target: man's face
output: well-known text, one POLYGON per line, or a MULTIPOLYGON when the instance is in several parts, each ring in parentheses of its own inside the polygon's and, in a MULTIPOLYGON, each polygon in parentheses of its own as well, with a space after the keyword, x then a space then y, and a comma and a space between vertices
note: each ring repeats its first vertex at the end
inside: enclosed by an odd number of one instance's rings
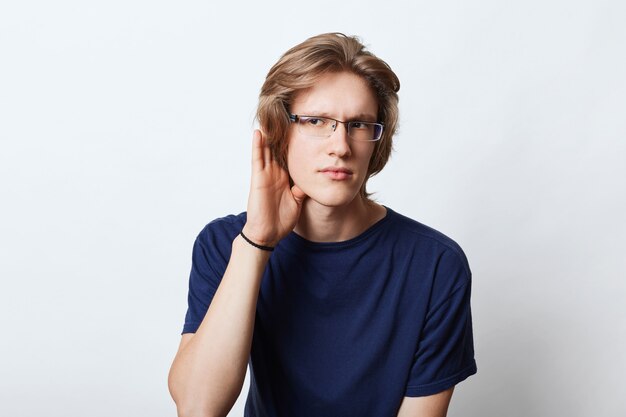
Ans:
MULTIPOLYGON (((305 136, 300 132, 295 122, 289 127, 287 159, 288 171, 295 184, 316 203, 326 206, 341 206, 350 204, 359 194, 359 190, 366 178, 369 162, 376 142, 356 141, 348 136, 345 124, 339 123, 331 136, 322 138, 305 136)), ((343 121, 377 121, 378 107, 376 97, 367 84, 361 77, 348 72, 326 74, 312 87, 297 94, 290 109, 292 114, 304 116, 316 116, 327 117, 343 121)))

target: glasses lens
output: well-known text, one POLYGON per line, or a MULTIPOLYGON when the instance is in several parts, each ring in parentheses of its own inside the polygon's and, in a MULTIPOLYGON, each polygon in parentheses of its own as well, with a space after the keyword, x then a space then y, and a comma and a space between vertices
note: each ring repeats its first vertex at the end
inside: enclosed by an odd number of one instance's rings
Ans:
POLYGON ((315 137, 326 137, 330 136, 333 132, 336 121, 328 119, 319 117, 310 117, 298 117, 298 123, 299 129, 302 134, 315 137))
MULTIPOLYGON (((297 116, 293 115, 292 121, 297 122, 298 128, 303 135, 322 138, 331 136, 336 128, 338 121, 328 118, 312 116, 297 116)), ((357 141, 376 141, 381 138, 383 130, 383 125, 379 123, 355 121, 346 122, 348 136, 357 141)))
POLYGON ((348 126, 349 132, 349 136, 355 140, 364 141, 374 141, 379 140, 382 134, 383 125, 378 123, 364 122, 354 121, 356 122, 350 122, 348 126))

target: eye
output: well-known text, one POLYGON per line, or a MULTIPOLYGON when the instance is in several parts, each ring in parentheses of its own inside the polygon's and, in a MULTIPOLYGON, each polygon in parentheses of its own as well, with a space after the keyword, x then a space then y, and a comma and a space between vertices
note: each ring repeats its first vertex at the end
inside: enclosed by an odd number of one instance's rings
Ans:
POLYGON ((371 123, 366 122, 354 121, 352 122, 350 122, 350 127, 353 129, 363 130, 370 129, 371 127, 371 123))
POLYGON ((327 123, 327 119, 316 117, 308 117, 304 118, 305 117, 301 118, 301 123, 304 124, 308 126, 318 127, 322 127, 327 123))

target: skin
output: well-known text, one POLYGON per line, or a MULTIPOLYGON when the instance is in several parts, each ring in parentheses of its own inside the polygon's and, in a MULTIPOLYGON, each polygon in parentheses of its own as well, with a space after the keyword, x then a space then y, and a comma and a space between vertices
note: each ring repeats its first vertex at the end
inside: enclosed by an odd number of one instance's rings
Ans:
MULTIPOLYGON (((339 124, 331 136, 323 139, 306 137, 300 134, 295 125, 290 126, 287 159, 289 172, 294 182, 309 198, 305 200, 302 213, 296 225, 295 232, 312 241, 324 242, 343 241, 357 236, 374 223, 384 217, 386 210, 382 206, 363 199, 359 194, 359 190, 366 178, 369 161, 375 146, 374 142, 362 142, 350 140, 345 125, 339 124), (347 178, 337 179, 323 170, 341 167, 350 171, 347 178)), ((297 94, 291 106, 291 111, 296 114, 305 115, 326 116, 345 121, 351 120, 376 121, 378 110, 376 97, 363 79, 351 73, 342 72, 327 74, 312 88, 297 94)))
MULTIPOLYGON (((274 161, 262 133, 258 130, 253 133, 252 173, 244 234, 256 243, 274 246, 292 230, 308 240, 320 242, 343 241, 357 236, 385 216, 385 208, 362 198, 358 192, 366 176, 368 163, 374 148, 373 142, 357 142, 350 139, 344 125, 339 125, 331 137, 322 140, 303 137, 293 124, 288 134, 287 172, 274 161), (348 175, 336 175, 323 171, 338 167, 350 170, 348 175), (295 183, 290 187, 289 175, 295 183)), ((206 315, 196 333, 183 335, 169 375, 169 387, 180 417, 211 416, 226 416, 241 392, 251 347, 257 299, 262 277, 271 252, 260 250, 247 243, 239 236, 233 241, 230 261, 206 315)), ((343 72, 326 75, 313 87, 298 94, 291 106, 294 114, 327 116, 340 120, 376 121, 377 100, 364 80, 354 74, 343 72)), ((450 389, 441 393, 425 397, 405 397, 399 406, 398 417, 445 417, 452 393, 450 389)))

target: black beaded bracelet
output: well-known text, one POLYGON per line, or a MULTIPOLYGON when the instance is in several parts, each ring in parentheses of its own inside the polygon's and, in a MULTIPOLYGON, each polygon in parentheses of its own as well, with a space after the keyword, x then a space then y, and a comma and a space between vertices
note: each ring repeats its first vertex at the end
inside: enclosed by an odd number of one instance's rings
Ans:
POLYGON ((274 247, 269 246, 265 246, 257 244, 244 235, 243 231, 241 231, 240 234, 244 239, 247 242, 251 245, 259 249, 266 251, 270 251, 270 252, 274 251, 274 247))

